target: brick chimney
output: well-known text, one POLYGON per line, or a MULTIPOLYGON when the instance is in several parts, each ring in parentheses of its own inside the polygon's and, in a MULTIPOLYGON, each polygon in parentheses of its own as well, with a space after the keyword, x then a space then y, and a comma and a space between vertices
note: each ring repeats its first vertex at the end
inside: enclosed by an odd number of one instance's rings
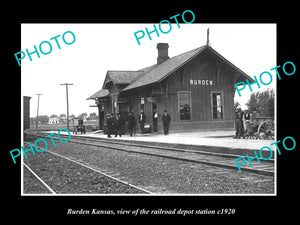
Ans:
POLYGON ((157 46, 158 51, 157 64, 160 64, 168 59, 169 59, 168 52, 168 47, 169 49, 168 43, 158 43, 157 46))

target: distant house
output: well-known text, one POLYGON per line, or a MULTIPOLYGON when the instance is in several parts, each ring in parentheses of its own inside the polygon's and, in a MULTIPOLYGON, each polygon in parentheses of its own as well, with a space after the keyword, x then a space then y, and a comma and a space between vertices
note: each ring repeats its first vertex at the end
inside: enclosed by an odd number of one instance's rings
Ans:
POLYGON ((67 119, 65 114, 60 114, 58 118, 59 118, 59 124, 66 124, 67 123, 67 119))
POLYGON ((59 124, 59 118, 56 116, 51 116, 49 119, 49 124, 59 124))
POLYGON ((69 120, 74 120, 72 119, 76 118, 73 114, 69 116, 69 120))

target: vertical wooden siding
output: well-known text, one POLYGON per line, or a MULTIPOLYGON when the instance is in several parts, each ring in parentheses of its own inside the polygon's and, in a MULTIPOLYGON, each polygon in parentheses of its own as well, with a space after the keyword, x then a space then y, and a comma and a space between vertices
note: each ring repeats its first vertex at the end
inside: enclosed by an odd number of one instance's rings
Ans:
POLYGON ((208 53, 207 54, 203 54, 195 58, 183 67, 176 71, 163 82, 167 82, 168 90, 167 96, 168 98, 166 107, 173 119, 173 121, 180 122, 178 104, 178 91, 186 91, 191 92, 191 121, 212 121, 212 92, 223 92, 223 120, 233 120, 233 103, 234 95, 233 97, 234 79, 233 72, 226 64, 222 65, 220 61, 216 60, 208 53), (213 85, 190 85, 190 80, 212 80, 213 85), (219 73, 219 78, 217 81, 219 65, 220 67, 219 73))

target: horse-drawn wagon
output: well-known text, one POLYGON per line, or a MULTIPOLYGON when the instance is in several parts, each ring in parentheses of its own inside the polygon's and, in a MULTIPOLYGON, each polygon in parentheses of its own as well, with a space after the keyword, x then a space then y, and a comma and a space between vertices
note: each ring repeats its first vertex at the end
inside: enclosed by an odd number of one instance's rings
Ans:
POLYGON ((274 132, 275 134, 274 127, 274 117, 256 117, 245 121, 245 131, 244 135, 246 138, 265 139, 274 139, 274 132))

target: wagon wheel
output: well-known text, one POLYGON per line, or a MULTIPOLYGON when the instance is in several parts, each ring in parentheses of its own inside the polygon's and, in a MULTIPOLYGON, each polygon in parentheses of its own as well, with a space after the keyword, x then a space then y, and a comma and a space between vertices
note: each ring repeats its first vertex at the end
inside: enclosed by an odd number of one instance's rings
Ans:
POLYGON ((274 139, 274 123, 271 121, 265 121, 263 122, 259 125, 258 130, 259 139, 274 139))

